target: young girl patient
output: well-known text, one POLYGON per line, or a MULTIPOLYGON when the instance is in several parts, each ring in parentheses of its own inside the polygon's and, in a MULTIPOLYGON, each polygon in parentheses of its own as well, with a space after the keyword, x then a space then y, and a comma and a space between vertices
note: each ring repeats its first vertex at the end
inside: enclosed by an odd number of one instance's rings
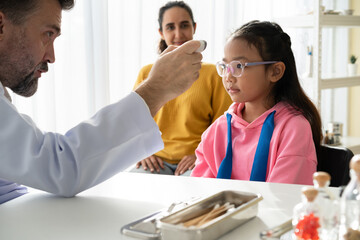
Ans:
POLYGON ((260 181, 300 184, 313 184, 312 176, 316 169, 317 163, 316 150, 319 146, 322 137, 320 116, 315 106, 305 94, 299 83, 290 38, 277 23, 253 21, 244 25, 232 34, 225 45, 223 61, 217 62, 217 70, 222 79, 224 87, 234 102, 225 114, 217 119, 202 135, 202 139, 196 150, 196 164, 190 176, 260 181))

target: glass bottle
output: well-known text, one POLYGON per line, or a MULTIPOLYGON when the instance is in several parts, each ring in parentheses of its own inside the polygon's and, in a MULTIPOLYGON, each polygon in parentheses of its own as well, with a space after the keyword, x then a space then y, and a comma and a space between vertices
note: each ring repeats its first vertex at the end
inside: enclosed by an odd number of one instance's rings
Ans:
POLYGON ((317 172, 313 174, 314 186, 318 191, 318 195, 315 201, 318 205, 320 210, 320 217, 321 215, 320 221, 321 229, 320 238, 328 240, 337 240, 338 236, 338 228, 340 220, 339 219, 339 204, 335 196, 330 190, 329 188, 331 177, 327 172, 317 172))
POLYGON ((329 140, 329 135, 328 130, 325 130, 324 143, 325 144, 329 144, 330 143, 329 140))
POLYGON ((320 221, 319 212, 319 208, 318 204, 314 201, 318 194, 318 190, 313 187, 308 186, 302 189, 302 202, 298 204, 294 207, 292 223, 294 227, 294 234, 296 237, 296 239, 303 240, 315 240, 319 239, 320 221))
POLYGON ((347 232, 353 232, 348 230, 359 231, 360 229, 360 170, 360 155, 355 155, 350 162, 350 172, 351 180, 345 188, 343 193, 341 197, 341 220, 339 234, 339 239, 343 239, 347 232))

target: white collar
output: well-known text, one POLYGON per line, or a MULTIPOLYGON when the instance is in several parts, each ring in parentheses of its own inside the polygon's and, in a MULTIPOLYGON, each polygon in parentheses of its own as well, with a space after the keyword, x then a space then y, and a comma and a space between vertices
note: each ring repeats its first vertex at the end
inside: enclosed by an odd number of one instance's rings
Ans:
POLYGON ((5 98, 9 101, 12 102, 11 96, 9 94, 6 90, 4 86, 2 84, 0 80, 0 97, 4 97, 5 98))
POLYGON ((0 95, 4 96, 5 95, 5 91, 3 86, 0 80, 0 95))

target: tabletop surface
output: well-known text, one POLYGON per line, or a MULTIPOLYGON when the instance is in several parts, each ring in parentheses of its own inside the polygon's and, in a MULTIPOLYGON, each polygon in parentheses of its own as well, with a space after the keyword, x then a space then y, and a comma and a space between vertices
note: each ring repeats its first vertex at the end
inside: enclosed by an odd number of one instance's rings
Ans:
POLYGON ((169 176, 151 174, 131 173, 124 172, 118 174, 109 180, 81 193, 73 198, 62 198, 40 191, 31 189, 29 193, 21 197, 0 205, 0 239, 8 240, 27 239, 45 240, 54 239, 107 239, 111 240, 128 239, 135 239, 130 237, 122 235, 120 229, 124 225, 167 207, 176 202, 184 201, 194 198, 205 197, 223 190, 243 191, 260 194, 265 198, 259 203, 259 210, 256 217, 225 235, 220 239, 259 239, 259 232, 266 229, 280 224, 292 218, 293 207, 301 201, 301 191, 302 185, 283 184, 201 178, 169 176))

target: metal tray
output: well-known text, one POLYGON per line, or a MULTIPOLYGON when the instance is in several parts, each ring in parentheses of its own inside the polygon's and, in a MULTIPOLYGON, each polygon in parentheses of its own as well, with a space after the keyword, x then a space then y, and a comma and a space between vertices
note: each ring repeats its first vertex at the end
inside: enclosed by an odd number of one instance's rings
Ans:
POLYGON ((179 239, 199 240, 204 239, 208 240, 215 239, 237 227, 256 216, 258 211, 258 202, 263 199, 261 195, 246 192, 232 191, 222 191, 184 207, 170 214, 169 209, 155 213, 124 226, 121 230, 122 233, 126 235, 142 239, 170 239, 174 240, 179 239), (218 204, 222 205, 228 203, 235 205, 235 208, 231 211, 226 212, 226 213, 199 227, 185 227, 179 222, 183 222, 202 214, 206 210, 218 204))
POLYGON ((289 220, 279 225, 269 229, 260 232, 260 239, 265 240, 296 240, 296 237, 294 237, 293 230, 292 219, 289 220))
POLYGON ((258 202, 263 199, 261 195, 252 193, 232 191, 222 191, 203 200, 189 206, 177 212, 162 218, 158 220, 158 228, 160 229, 163 239, 174 239, 172 240, 181 239, 198 240, 207 239, 205 240, 217 239, 222 235, 228 232, 256 216, 258 211, 258 202), (181 224, 179 222, 185 221, 193 218, 201 214, 205 210, 218 204, 222 205, 228 202, 235 205, 235 209, 222 215, 207 223, 199 227, 185 227, 181 224))
POLYGON ((130 223, 126 225, 121 228, 121 233, 128 236, 133 237, 140 239, 151 240, 156 240, 161 239, 161 233, 160 229, 158 229, 157 225, 157 221, 161 218, 170 214, 178 211, 189 205, 194 203, 200 199, 198 198, 192 198, 184 201, 173 203, 167 208, 151 214, 147 216, 130 223))

